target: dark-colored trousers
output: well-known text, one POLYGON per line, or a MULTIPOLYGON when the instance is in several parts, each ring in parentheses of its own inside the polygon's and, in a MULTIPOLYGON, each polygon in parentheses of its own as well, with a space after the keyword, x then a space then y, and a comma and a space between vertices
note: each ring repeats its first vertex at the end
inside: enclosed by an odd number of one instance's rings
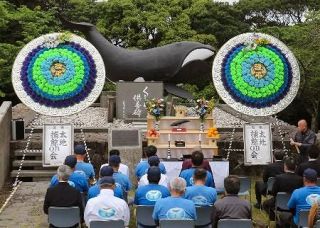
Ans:
POLYGON ((261 205, 261 201, 262 195, 266 196, 267 190, 267 183, 266 183, 262 181, 257 181, 255 187, 255 191, 257 203, 261 205))

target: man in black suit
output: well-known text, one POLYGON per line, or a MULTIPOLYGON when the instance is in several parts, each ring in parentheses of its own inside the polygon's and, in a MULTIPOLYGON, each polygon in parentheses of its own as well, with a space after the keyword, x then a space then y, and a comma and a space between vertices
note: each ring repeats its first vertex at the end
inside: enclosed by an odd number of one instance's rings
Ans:
POLYGON ((275 198, 278 192, 286 192, 291 194, 294 190, 299 188, 303 186, 303 178, 295 173, 296 166, 296 162, 292 157, 291 159, 290 157, 285 159, 284 164, 284 171, 285 173, 275 176, 275 180, 273 186, 271 194, 273 195, 273 197, 265 201, 264 200, 263 207, 267 213, 269 213, 270 220, 274 220, 275 215, 274 214, 275 202, 275 198))
MULTIPOLYGON (((72 171, 70 167, 66 165, 62 165, 57 169, 57 174, 59 181, 60 182, 56 185, 48 188, 45 197, 43 208, 45 214, 48 214, 48 211, 49 207, 53 206, 58 207, 79 207, 80 209, 80 216, 82 221, 83 219, 83 207, 82 202, 81 195, 80 191, 73 187, 69 185, 68 180, 70 176, 72 173, 72 171)), ((54 226, 50 224, 49 227, 56 227, 54 226)), ((77 227, 79 226, 74 226, 77 227)))
POLYGON ((297 169, 296 172, 298 175, 303 176, 304 170, 306 170, 308 168, 314 169, 317 173, 318 177, 320 177, 320 164, 319 153, 319 149, 316 145, 312 145, 308 150, 309 160, 306 162, 300 164, 297 169))
POLYGON ((257 202, 254 206, 257 208, 261 208, 261 200, 263 194, 265 197, 267 190, 267 182, 269 177, 275 177, 275 176, 284 172, 284 162, 283 164, 284 152, 279 150, 274 152, 274 158, 275 162, 266 166, 263 173, 263 181, 257 181, 255 187, 256 198, 257 202))

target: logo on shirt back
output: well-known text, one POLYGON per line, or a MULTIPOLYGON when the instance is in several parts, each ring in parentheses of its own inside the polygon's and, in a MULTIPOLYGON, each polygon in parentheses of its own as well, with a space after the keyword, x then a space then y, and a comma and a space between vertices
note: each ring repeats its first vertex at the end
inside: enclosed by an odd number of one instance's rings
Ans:
POLYGON ((197 205, 206 205, 208 204, 208 200, 203 196, 201 195, 197 195, 199 196, 192 197, 192 201, 197 205))
POLYGON ((98 211, 99 216, 104 219, 109 219, 113 218, 116 214, 116 210, 114 208, 108 207, 104 207, 106 208, 100 208, 98 211))
POLYGON ((115 187, 122 188, 122 185, 116 182, 115 184, 117 186, 115 187))
POLYGON ((318 194, 311 194, 306 197, 306 202, 311 206, 314 204, 319 204, 320 202, 320 195, 318 194))
POLYGON ((160 191, 156 190, 151 190, 147 192, 146 195, 146 199, 150 201, 157 201, 157 200, 162 198, 162 193, 160 191))
POLYGON ((69 180, 68 183, 70 186, 75 188, 75 183, 74 182, 69 180))
POLYGON ((184 219, 186 217, 186 213, 184 209, 180 208, 176 208, 178 207, 175 208, 171 208, 171 209, 167 211, 166 215, 167 219, 184 219))
POLYGON ((193 185, 194 183, 193 177, 192 176, 189 180, 190 185, 193 185))

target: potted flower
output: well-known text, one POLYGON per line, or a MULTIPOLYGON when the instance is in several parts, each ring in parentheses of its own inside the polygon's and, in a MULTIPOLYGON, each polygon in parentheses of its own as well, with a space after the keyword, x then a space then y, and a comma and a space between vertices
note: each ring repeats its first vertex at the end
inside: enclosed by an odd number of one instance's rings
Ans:
POLYGON ((196 112, 199 116, 200 120, 200 131, 204 132, 204 121, 207 115, 212 112, 214 105, 214 101, 212 97, 209 101, 202 98, 197 100, 196 112))
POLYGON ((155 130, 159 131, 159 121, 161 117, 162 113, 164 109, 164 100, 161 98, 155 99, 157 98, 152 98, 154 99, 148 100, 147 99, 145 103, 148 114, 154 117, 156 121, 155 122, 155 130))

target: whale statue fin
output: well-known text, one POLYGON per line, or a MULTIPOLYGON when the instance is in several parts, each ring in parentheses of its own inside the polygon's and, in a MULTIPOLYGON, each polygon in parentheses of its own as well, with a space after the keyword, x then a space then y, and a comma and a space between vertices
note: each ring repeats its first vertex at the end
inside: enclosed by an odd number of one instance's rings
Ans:
POLYGON ((57 16, 60 20, 63 26, 70 29, 77 30, 82 32, 86 32, 87 31, 91 29, 89 28, 94 28, 95 26, 93 24, 85 22, 73 22, 68 20, 60 14, 57 15, 57 16))

